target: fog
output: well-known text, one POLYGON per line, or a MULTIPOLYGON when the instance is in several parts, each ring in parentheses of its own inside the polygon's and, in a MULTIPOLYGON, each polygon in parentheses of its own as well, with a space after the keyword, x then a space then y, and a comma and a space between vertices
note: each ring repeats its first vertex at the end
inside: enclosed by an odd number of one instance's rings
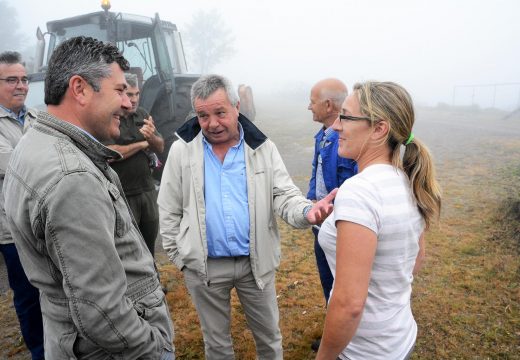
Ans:
MULTIPOLYGON (((256 94, 286 94, 288 89, 293 96, 308 98, 308 91, 314 82, 325 77, 339 77, 351 87, 355 82, 365 80, 392 80, 400 83, 408 89, 418 104, 435 105, 442 103, 461 105, 475 104, 483 108, 494 106, 508 110, 520 108, 520 1, 514 0, 478 1, 454 0, 370 0, 364 1, 342 0, 302 1, 298 2, 274 0, 192 0, 188 1, 168 0, 112 0, 111 11, 153 16, 157 11, 161 18, 175 23, 181 32, 196 10, 218 8, 221 16, 234 35, 236 52, 233 57, 216 66, 213 71, 230 77, 235 84, 246 83, 252 86, 256 94), (488 85, 492 86, 467 87, 467 85, 488 85)), ((16 9, 29 45, 34 43, 36 26, 44 29, 47 21, 101 10, 99 0, 40 1, 30 0, 4 0, 16 9)))

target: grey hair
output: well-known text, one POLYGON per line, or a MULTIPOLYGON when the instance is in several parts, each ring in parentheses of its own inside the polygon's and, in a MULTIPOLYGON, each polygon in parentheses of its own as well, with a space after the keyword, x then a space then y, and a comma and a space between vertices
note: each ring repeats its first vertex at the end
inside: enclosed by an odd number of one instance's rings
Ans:
POLYGON ((68 88, 70 79, 77 75, 82 77, 96 92, 100 90, 100 83, 102 79, 111 76, 111 71, 110 67, 113 62, 118 64, 123 72, 129 70, 129 63, 123 56, 115 45, 97 40, 90 37, 79 36, 67 40, 60 44, 55 50, 50 60, 45 80, 45 103, 48 105, 59 105, 61 102, 68 88))
POLYGON ((129 73, 125 73, 125 79, 129 87, 138 87, 138 78, 136 74, 129 73))
POLYGON ((323 89, 320 94, 322 100, 330 100, 333 104, 336 109, 341 109, 343 103, 348 94, 348 91, 342 91, 327 89, 323 89))
POLYGON ((21 58, 21 54, 15 51, 5 51, 0 54, 0 64, 9 64, 7 65, 21 64, 23 65, 21 58))
POLYGON ((238 106, 239 98, 230 81, 226 78, 222 76, 214 74, 209 74, 203 76, 196 81, 192 86, 191 91, 191 101, 193 109, 195 109, 194 103, 196 99, 200 99, 205 100, 210 96, 216 91, 220 89, 224 89, 230 102, 232 106, 238 106))

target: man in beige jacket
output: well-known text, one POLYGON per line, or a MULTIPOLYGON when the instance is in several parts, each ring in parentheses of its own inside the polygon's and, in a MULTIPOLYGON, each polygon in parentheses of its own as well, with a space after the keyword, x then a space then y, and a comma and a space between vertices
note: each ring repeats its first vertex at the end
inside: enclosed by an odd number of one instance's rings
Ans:
POLYGON ((13 150, 24 133, 30 126, 36 116, 36 111, 29 109, 24 105, 28 90, 29 81, 19 53, 15 52, 5 52, 0 55, 0 251, 3 255, 7 269, 9 283, 14 295, 14 305, 19 321, 22 334, 33 360, 44 358, 43 343, 43 329, 38 290, 31 285, 20 262, 18 252, 7 224, 4 206, 4 199, 2 191, 7 166, 13 150))
POLYGON ((172 145, 164 170, 158 199, 160 218, 160 228, 164 247, 173 263, 183 271, 185 282, 197 310, 201 323, 207 359, 234 359, 230 329, 230 290, 235 288, 242 304, 247 321, 256 343, 258 359, 282 359, 283 355, 275 288, 275 271, 280 261, 280 242, 275 213, 294 227, 303 228, 322 221, 331 211, 335 191, 321 201, 314 204, 305 198, 293 183, 274 144, 244 116, 240 114, 238 97, 228 80, 218 75, 207 75, 196 81, 191 90, 192 104, 197 116, 186 123, 177 131, 178 140, 172 145))

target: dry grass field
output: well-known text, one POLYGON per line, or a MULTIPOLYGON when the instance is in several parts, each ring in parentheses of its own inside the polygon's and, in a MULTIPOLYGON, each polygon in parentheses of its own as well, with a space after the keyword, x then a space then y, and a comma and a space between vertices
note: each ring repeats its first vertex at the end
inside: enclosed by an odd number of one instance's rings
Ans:
MULTIPOLYGON (((419 108, 414 133, 429 145, 436 159, 438 175, 444 194, 441 222, 427 236, 427 262, 414 283, 412 306, 420 330, 413 359, 520 359, 520 115, 504 120, 505 113, 495 110, 457 109, 447 108, 419 108)), ((311 230, 295 230, 280 222, 283 250, 283 260, 276 278, 285 358, 297 360, 315 358, 309 344, 320 335, 326 310, 314 262, 311 230)), ((269 102, 257 99, 258 124, 276 143, 295 182, 305 193, 309 174, 314 134, 318 128, 312 121, 305 101, 288 105, 281 102, 269 102)), ((203 345, 197 317, 179 271, 167 261, 163 252, 158 257, 163 282, 169 290, 167 296, 176 332, 177 359, 203 359, 203 345)), ((28 353, 21 343, 10 292, 0 294, 0 359, 28 359, 28 353)), ((237 359, 255 359, 254 344, 239 303, 234 295, 232 329, 237 359)))

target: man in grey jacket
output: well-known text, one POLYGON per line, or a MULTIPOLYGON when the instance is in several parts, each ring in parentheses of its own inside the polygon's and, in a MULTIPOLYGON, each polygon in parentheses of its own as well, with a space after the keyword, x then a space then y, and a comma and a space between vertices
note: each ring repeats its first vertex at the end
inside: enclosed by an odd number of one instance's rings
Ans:
POLYGON ((36 116, 36 111, 29 109, 24 105, 28 90, 29 81, 19 53, 7 51, 0 54, 0 251, 4 258, 8 275, 9 284, 13 292, 13 301, 20 325, 21 330, 25 343, 31 354, 32 360, 40 360, 44 358, 43 341, 43 328, 38 289, 31 285, 20 262, 19 256, 8 226, 4 208, 4 198, 1 192, 7 167, 11 154, 25 131, 30 127, 36 116))
POLYGON ((183 271, 185 282, 198 313, 202 328, 207 359, 233 359, 234 355, 230 331, 230 293, 232 288, 236 289, 256 344, 258 358, 273 360, 283 358, 281 334, 278 323, 279 317, 275 288, 275 272, 280 260, 280 242, 275 213, 292 225, 300 228, 321 222, 332 210, 332 202, 335 192, 313 205, 293 183, 274 144, 239 111, 238 97, 228 80, 218 75, 208 75, 199 79, 193 86, 191 92, 192 106, 198 116, 185 123, 177 132, 178 140, 172 145, 164 170, 158 199, 160 218, 160 229, 164 247, 173 263, 183 271))
POLYGON ((40 289, 45 337, 45 359, 173 359, 173 327, 151 255, 130 213, 118 177, 107 163, 122 156, 100 143, 119 137, 119 119, 131 105, 125 91, 126 85, 123 71, 130 66, 114 45, 83 37, 76 37, 63 42, 55 51, 50 61, 45 83, 45 100, 48 112, 40 112, 32 129, 21 140, 11 156, 4 183, 7 219, 27 275, 32 284, 40 289))

